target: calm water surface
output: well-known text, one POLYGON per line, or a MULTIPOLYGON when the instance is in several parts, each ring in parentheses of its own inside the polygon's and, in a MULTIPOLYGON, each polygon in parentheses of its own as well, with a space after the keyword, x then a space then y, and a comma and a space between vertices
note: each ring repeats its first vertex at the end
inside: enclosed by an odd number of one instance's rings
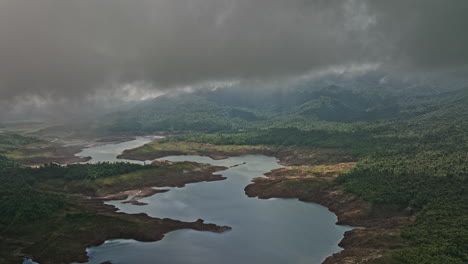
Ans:
MULTIPOLYGON (((205 222, 231 226, 233 230, 221 234, 188 230, 181 230, 168 233, 163 240, 155 242, 139 242, 132 240, 111 240, 99 246, 88 249, 89 264, 98 264, 104 261, 110 261, 115 264, 166 264, 191 263, 195 264, 282 263, 320 263, 328 256, 341 250, 337 245, 346 231, 351 227, 335 225, 336 216, 326 208, 316 204, 301 202, 295 199, 272 199, 264 200, 246 197, 243 189, 256 177, 263 177, 264 173, 281 167, 275 158, 261 155, 248 155, 216 161, 207 157, 193 156, 173 156, 162 158, 171 161, 193 161, 228 167, 239 164, 243 164, 217 173, 227 177, 224 181, 193 183, 181 188, 167 188, 171 191, 141 199, 149 205, 138 206, 117 201, 107 202, 117 207, 120 211, 132 214, 137 213, 146 213, 152 217, 169 218, 185 221, 194 221, 200 218, 205 220, 205 222)), ((100 146, 86 149, 78 155, 93 157, 90 162, 107 161, 116 161, 116 156, 126 149, 133 148, 151 141, 151 138, 140 137, 135 140, 123 143, 100 146)))

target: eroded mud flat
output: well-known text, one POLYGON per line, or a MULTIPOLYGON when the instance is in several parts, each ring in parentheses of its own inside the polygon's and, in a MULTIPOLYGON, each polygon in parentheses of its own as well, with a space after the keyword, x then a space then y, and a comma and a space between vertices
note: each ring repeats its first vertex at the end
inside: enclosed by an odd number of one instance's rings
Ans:
MULTIPOLYGON (((191 161, 228 167, 229 169, 219 172, 227 180, 189 184, 182 188, 164 188, 170 190, 140 200, 144 205, 140 206, 119 201, 108 202, 123 212, 131 214, 145 213, 153 217, 174 219, 184 221, 194 221, 201 218, 207 222, 233 227, 232 231, 219 234, 189 230, 180 230, 167 234, 163 240, 156 242, 139 242, 132 240, 111 240, 100 246, 87 249, 91 264, 107 261, 114 263, 264 263, 320 263, 328 256, 341 250, 337 245, 343 237, 344 232, 352 228, 336 225, 336 216, 326 208, 316 204, 303 202, 293 199, 272 199, 264 200, 246 197, 244 190, 254 177, 263 177, 264 173, 281 167, 275 158, 261 155, 248 155, 220 160, 213 160, 207 157, 193 156, 173 156, 162 158, 171 161, 191 161)), ((119 144, 113 144, 86 149, 83 154, 93 157, 91 161, 115 161, 115 157, 124 149, 148 142, 148 139, 138 138, 136 140, 119 144)))

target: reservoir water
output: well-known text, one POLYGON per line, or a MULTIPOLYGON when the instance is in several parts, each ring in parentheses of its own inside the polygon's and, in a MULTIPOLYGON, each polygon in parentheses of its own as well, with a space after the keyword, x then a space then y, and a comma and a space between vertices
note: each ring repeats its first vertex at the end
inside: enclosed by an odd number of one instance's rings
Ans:
MULTIPOLYGON (((224 166, 231 168, 217 173, 226 177, 226 180, 211 182, 192 183, 180 188, 166 188, 171 190, 142 199, 148 205, 140 206, 114 201, 108 203, 117 207, 120 211, 131 214, 144 213, 156 218, 170 218, 185 221, 194 221, 200 218, 205 220, 205 222, 231 226, 232 230, 221 234, 188 230, 181 230, 168 233, 160 242, 140 242, 132 240, 110 240, 99 246, 88 249, 89 264, 98 264, 105 261, 110 261, 114 264, 170 264, 189 263, 194 264, 283 263, 320 263, 328 256, 341 250, 337 245, 349 227, 336 225, 336 216, 326 208, 317 204, 301 202, 295 199, 271 199, 265 200, 247 197, 243 189, 256 177, 263 177, 264 173, 281 167, 275 158, 261 155, 248 155, 220 160, 213 160, 207 157, 193 156, 173 156, 162 158, 171 161, 192 161, 224 166)), ((86 149, 78 155, 93 157, 89 162, 106 161, 116 161, 116 156, 126 149, 135 147, 150 142, 150 138, 139 137, 135 140, 123 143, 100 146, 86 149)))

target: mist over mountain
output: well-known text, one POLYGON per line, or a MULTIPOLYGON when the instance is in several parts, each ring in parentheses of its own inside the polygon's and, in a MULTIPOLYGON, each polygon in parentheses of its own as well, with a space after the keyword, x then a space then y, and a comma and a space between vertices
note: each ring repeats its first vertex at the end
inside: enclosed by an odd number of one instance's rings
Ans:
MULTIPOLYGON (((140 131, 152 132, 159 131, 178 132, 185 131, 218 132, 237 130, 241 131, 261 127, 273 127, 296 126, 310 127, 319 122, 340 122, 349 123, 353 122, 394 121, 411 120, 435 112, 443 112, 450 113, 448 109, 458 106, 465 109, 463 98, 467 98, 466 82, 452 78, 446 79, 428 77, 408 78, 404 79, 375 70, 356 73, 331 73, 317 77, 310 77, 271 83, 268 90, 257 82, 246 82, 234 84, 228 87, 213 89, 204 89, 170 95, 165 95, 139 103, 133 107, 107 115, 104 127, 114 132, 120 133, 140 131)), ((457 111, 452 118, 467 119, 457 111)))
POLYGON ((181 263, 204 264, 220 263, 401 264, 468 264, 468 0, 49 0, 0 0, 0 264, 135 263, 181 263))
POLYGON ((126 101, 150 98, 167 92, 192 90, 209 86, 214 83, 251 82, 268 90, 277 81, 288 87, 287 81, 301 76, 344 68, 371 67, 405 78, 415 75, 443 76, 447 78, 466 78, 467 64, 466 12, 468 7, 466 0, 455 0, 447 4, 441 0, 395 1, 390 4, 382 1, 267 1, 221 0, 169 1, 165 0, 155 1, 139 0, 130 2, 121 0, 85 1, 64 2, 56 0, 0 0, 0 96, 3 118, 13 115, 24 118, 29 116, 54 117, 57 112, 80 116, 105 110, 126 101))

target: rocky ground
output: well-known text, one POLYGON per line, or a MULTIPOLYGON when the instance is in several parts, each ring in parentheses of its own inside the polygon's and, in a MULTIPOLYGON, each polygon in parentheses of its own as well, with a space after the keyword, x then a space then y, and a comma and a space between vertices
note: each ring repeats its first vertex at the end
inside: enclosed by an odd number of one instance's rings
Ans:
POLYGON ((134 239, 140 241, 156 241, 162 239, 166 233, 181 229, 190 229, 213 232, 224 232, 232 228, 205 223, 200 219, 194 222, 186 222, 169 219, 152 218, 145 214, 128 214, 117 212, 115 207, 103 203, 109 200, 121 200, 130 198, 128 202, 140 204, 139 199, 153 195, 168 190, 152 188, 150 186, 161 186, 182 187, 190 183, 205 181, 223 180, 223 177, 212 173, 227 168, 190 162, 167 163, 154 165, 147 169, 127 174, 90 181, 73 180, 75 181, 59 180, 44 181, 36 187, 49 191, 64 193, 67 198, 67 206, 61 211, 44 219, 4 229, 0 234, 0 263, 20 263, 22 258, 30 258, 42 264, 61 264, 87 261, 86 248, 93 246, 97 246, 110 239, 134 239))
POLYGON ((253 154, 251 155, 259 154, 277 157, 282 165, 289 166, 302 165, 334 164, 344 162, 352 162, 357 160, 349 156, 345 155, 343 151, 328 149, 319 149, 295 147, 271 146, 267 146, 261 145, 257 146, 243 145, 218 145, 190 142, 176 142, 162 143, 157 139, 152 142, 144 145, 140 147, 124 151, 118 158, 144 161, 145 160, 152 160, 173 155, 192 155, 207 156, 215 160, 226 159, 224 158, 253 154))
POLYGON ((85 139, 87 138, 77 139, 39 138, 43 141, 22 146, 19 148, 8 152, 5 156, 17 162, 22 165, 32 167, 37 167, 47 163, 69 164, 74 163, 90 161, 90 157, 79 157, 75 155, 80 152, 81 152, 83 148, 105 144, 118 143, 133 140, 135 137, 123 136, 121 137, 102 137, 95 139, 85 139))
POLYGON ((249 185, 245 189, 246 194, 251 197, 258 197, 262 199, 277 198, 296 198, 302 201, 318 203, 328 208, 338 216, 338 224, 359 227, 345 233, 345 237, 339 244, 344 250, 327 258, 323 263, 328 264, 370 263, 381 260, 388 250, 405 246, 400 237, 400 228, 414 220, 411 214, 397 213, 393 210, 373 207, 367 202, 344 191, 344 189, 333 181, 341 173, 345 173, 355 166, 357 160, 337 150, 273 146, 242 146, 216 145, 188 142, 160 143, 156 140, 151 143, 135 149, 125 151, 119 158, 143 160, 154 159, 170 155, 199 155, 206 156, 216 159, 221 159, 231 156, 237 156, 251 154, 261 154, 278 157, 280 164, 288 167, 275 170, 266 174, 266 178, 257 178, 249 185))
POLYGON ((132 239, 145 242, 156 241, 161 240, 166 233, 181 229, 189 229, 221 233, 231 229, 229 226, 218 226, 214 224, 206 224, 203 220, 199 219, 194 222, 186 222, 169 219, 152 218, 145 214, 128 214, 116 212, 116 208, 110 205, 103 204, 102 200, 96 199, 81 199, 76 202, 75 206, 91 213, 85 213, 69 214, 68 221, 59 221, 52 232, 43 240, 38 241, 25 248, 22 253, 31 256, 36 261, 42 264, 55 264, 77 262, 85 262, 89 259, 86 253, 86 248, 100 245, 110 239, 132 239))
POLYGON ((346 192, 338 185, 332 181, 338 174, 351 168, 355 163, 342 163, 331 166, 318 166, 321 168, 308 167, 309 173, 304 173, 304 166, 296 166, 275 170, 267 174, 268 178, 256 178, 252 184, 248 185, 244 190, 249 197, 258 197, 262 199, 277 198, 296 198, 302 201, 318 203, 328 208, 338 216, 337 224, 354 226, 359 228, 346 232, 344 238, 339 244, 344 250, 327 258, 323 263, 330 264, 370 263, 383 257, 388 250, 404 246, 399 235, 401 227, 411 222, 413 218, 409 215, 393 214, 374 208, 368 203, 346 192), (331 172, 333 167, 335 171, 331 172))
MULTIPOLYGON (((317 203, 327 207, 337 215, 339 224, 360 227, 345 233, 345 237, 339 244, 344 250, 327 258, 323 263, 371 263, 382 258, 388 250, 404 246, 399 234, 401 226, 409 223, 414 219, 409 215, 396 214, 383 208, 375 208, 368 203, 344 191, 334 180, 341 173, 345 173, 355 166, 356 160, 340 151, 334 150, 269 146, 222 146, 189 142, 161 143, 156 140, 151 143, 135 149, 125 151, 119 158, 142 160, 150 160, 170 155, 201 155, 216 159, 251 154, 263 154, 277 157, 280 163, 286 167, 267 173, 267 177, 257 178, 244 189, 248 197, 258 197, 262 199, 274 198, 296 198, 302 201, 317 203)), ((190 223, 167 219, 156 219, 143 214, 135 215, 128 215, 116 212, 114 207, 102 203, 107 200, 119 200, 138 205, 144 205, 138 200, 168 190, 150 187, 176 186, 180 187, 193 182, 223 180, 223 177, 212 173, 226 168, 194 163, 174 163, 166 161, 156 161, 152 164, 160 169, 153 171, 149 170, 128 175, 95 181, 92 186, 80 183, 74 183, 67 186, 55 185, 53 187, 81 194, 80 198, 74 201, 74 206, 91 214, 77 217, 85 226, 64 224, 60 221, 58 230, 47 235, 53 239, 37 241, 25 248, 24 252, 43 263, 62 263, 86 260, 85 248, 99 244, 110 238, 130 238, 142 241, 155 241, 161 239, 165 233, 182 228, 220 232, 227 231, 230 227, 221 227, 211 224, 204 224, 202 220, 190 223), (59 242, 67 245, 66 249, 57 245, 59 242), (56 250, 63 250, 63 254, 58 254, 56 250), (103 224, 107 228, 99 229, 103 224), (147 227, 151 227, 149 233, 147 227)), ((79 150, 69 146, 66 152, 54 151, 60 155, 70 157, 79 150)), ((45 160, 34 159, 32 163, 45 160)), ((99 140, 108 144, 109 140, 99 140)))

